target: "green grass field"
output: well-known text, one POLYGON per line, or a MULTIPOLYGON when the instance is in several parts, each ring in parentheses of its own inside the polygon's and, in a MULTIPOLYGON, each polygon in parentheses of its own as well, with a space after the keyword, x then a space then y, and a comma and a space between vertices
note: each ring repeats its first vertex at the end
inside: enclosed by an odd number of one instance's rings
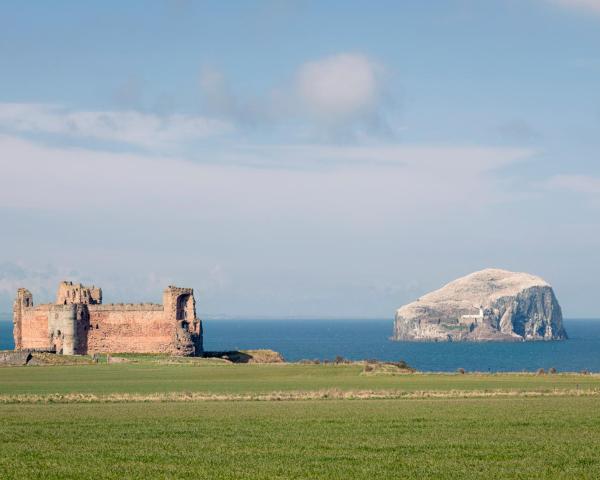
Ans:
POLYGON ((162 365, 136 364, 20 367, 0 368, 0 398, 9 399, 21 395, 45 396, 60 393, 107 395, 118 393, 143 395, 176 392, 239 394, 284 391, 306 392, 324 389, 386 391, 433 391, 449 393, 447 398, 429 399, 362 400, 218 401, 121 401, 81 403, 0 403, 0 479, 28 478, 117 479, 126 478, 279 479, 500 478, 600 478, 600 377, 593 375, 493 375, 425 374, 364 376, 360 365, 162 365), (461 398, 450 393, 454 392, 545 392, 546 396, 461 398))

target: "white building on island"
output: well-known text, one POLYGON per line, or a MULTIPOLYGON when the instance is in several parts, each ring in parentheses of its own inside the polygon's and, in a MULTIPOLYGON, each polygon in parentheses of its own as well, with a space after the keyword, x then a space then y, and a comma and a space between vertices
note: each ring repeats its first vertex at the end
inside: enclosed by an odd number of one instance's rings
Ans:
POLYGON ((479 305, 479 313, 477 314, 470 314, 462 315, 460 318, 461 323, 478 323, 483 321, 484 317, 484 311, 483 306, 479 305))

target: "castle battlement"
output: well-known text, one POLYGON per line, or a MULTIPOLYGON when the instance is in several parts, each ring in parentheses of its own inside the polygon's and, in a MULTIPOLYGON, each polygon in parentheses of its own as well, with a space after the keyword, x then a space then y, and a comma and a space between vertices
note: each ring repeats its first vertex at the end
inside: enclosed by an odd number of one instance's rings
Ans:
POLYGON ((89 305, 88 308, 92 311, 164 311, 164 306, 160 304, 146 303, 142 303, 140 304, 111 304, 89 305))
POLYGON ((197 318, 193 289, 170 286, 163 291, 163 304, 148 303, 102 304, 102 290, 98 287, 63 281, 59 285, 55 304, 34 305, 32 293, 23 288, 18 289, 13 308, 14 339, 16 350, 43 350, 66 354, 118 353, 126 352, 145 353, 166 353, 174 355, 199 355, 203 353, 201 320, 197 318))

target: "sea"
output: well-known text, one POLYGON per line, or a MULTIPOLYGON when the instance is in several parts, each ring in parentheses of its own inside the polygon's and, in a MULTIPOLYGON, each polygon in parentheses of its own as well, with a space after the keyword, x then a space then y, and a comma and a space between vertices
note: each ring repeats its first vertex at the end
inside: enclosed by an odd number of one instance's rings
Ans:
MULTIPOLYGON (((565 319, 564 324, 570 339, 564 341, 504 343, 499 342, 479 343, 455 342, 419 343, 390 341, 394 322, 390 319, 279 319, 203 319, 205 350, 216 351, 265 348, 280 352, 287 361, 312 360, 333 360, 338 355, 350 360, 376 359, 382 361, 396 361, 403 360, 420 371, 436 371, 451 372, 463 367, 467 371, 491 372, 522 371, 555 368, 559 371, 579 372, 585 370, 592 372, 600 372, 600 319, 565 319)), ((9 314, 0 315, 0 350, 13 348, 12 325, 9 314)))

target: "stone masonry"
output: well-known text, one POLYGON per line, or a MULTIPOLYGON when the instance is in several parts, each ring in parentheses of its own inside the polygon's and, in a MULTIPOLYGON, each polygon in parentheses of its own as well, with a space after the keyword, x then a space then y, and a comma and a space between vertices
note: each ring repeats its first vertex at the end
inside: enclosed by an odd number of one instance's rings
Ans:
POLYGON ((168 286, 163 293, 163 305, 153 304, 102 304, 102 289, 95 287, 90 287, 63 281, 59 286, 56 303, 34 305, 31 292, 23 288, 19 289, 14 304, 13 315, 15 350, 26 350, 50 351, 61 354, 121 353, 163 353, 182 356, 199 356, 203 354, 202 330, 201 320, 197 319, 193 289, 168 286))

